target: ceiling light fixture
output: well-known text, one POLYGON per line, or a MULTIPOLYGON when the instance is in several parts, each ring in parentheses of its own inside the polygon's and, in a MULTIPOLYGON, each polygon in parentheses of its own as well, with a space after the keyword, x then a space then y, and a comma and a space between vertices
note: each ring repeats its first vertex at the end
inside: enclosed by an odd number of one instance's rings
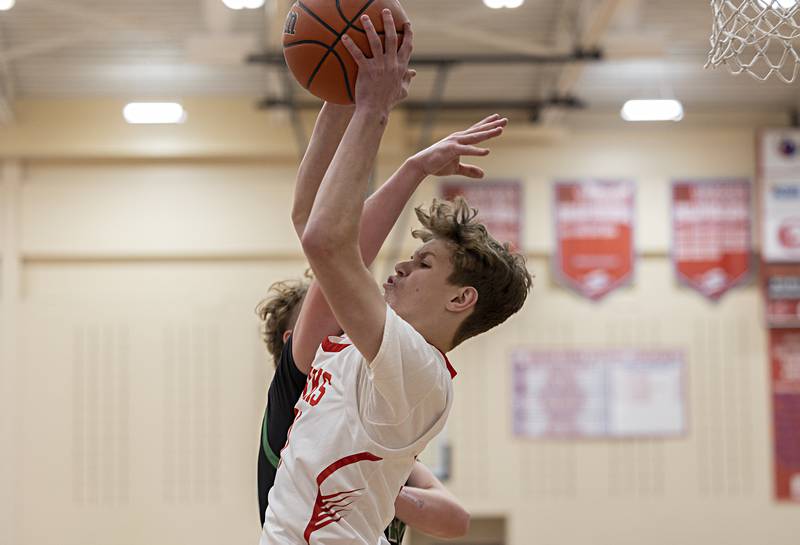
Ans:
POLYGON ((679 101, 670 99, 671 100, 630 100, 626 102, 622 108, 621 113, 622 118, 627 121, 680 121, 683 117, 683 109, 682 105, 679 101))
POLYGON ((758 2, 762 7, 767 8, 773 8, 777 7, 781 8, 785 10, 789 10, 793 8, 800 0, 758 0, 758 2))
POLYGON ((234 10, 251 9, 257 9, 263 7, 265 0, 222 0, 223 4, 230 9, 234 10))
POLYGON ((488 7, 492 9, 511 8, 517 8, 521 6, 524 2, 524 0, 483 0, 483 3, 488 7))
POLYGON ((0 0, 0 11, 7 11, 11 9, 15 6, 16 0, 0 0))
POLYGON ((126 121, 131 124, 176 124, 185 122, 187 115, 181 104, 177 103, 154 103, 130 103, 126 105, 123 111, 123 115, 126 121))

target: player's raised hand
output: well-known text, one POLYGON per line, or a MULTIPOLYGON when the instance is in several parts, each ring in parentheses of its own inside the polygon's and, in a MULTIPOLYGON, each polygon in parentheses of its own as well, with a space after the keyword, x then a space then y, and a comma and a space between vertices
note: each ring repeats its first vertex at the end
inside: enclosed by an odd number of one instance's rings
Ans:
POLYGON ((413 47, 413 36, 410 23, 405 23, 403 42, 398 51, 398 39, 393 17, 390 10, 385 9, 382 13, 386 47, 385 51, 378 34, 371 20, 366 14, 362 16, 362 22, 370 45, 372 56, 368 58, 346 34, 342 38, 343 43, 350 53, 358 66, 355 97, 356 107, 369 107, 388 112, 399 102, 407 97, 410 83, 417 72, 407 69, 413 47))
POLYGON ((409 161, 426 175, 444 176, 451 175, 461 175, 472 178, 481 179, 484 175, 484 170, 474 165, 461 163, 462 156, 485 156, 489 154, 489 150, 476 145, 501 135, 508 122, 508 118, 501 118, 497 113, 486 118, 466 129, 452 134, 414 155, 409 161))

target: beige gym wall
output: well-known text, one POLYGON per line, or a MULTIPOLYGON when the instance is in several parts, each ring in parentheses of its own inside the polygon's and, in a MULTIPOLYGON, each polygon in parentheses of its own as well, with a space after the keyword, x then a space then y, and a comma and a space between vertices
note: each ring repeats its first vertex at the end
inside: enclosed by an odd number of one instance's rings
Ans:
MULTIPOLYGON (((305 263, 288 221, 297 153, 286 115, 255 111, 251 100, 188 101, 189 122, 178 127, 130 127, 121 120, 121 104, 113 101, 28 101, 20 101, 17 126, 0 129, 3 183, 0 195, 2 262, 0 405, 4 460, 0 467, 0 500, 11 507, 7 520, 0 520, 0 545, 69 545, 254 544, 258 537, 255 467, 259 428, 270 367, 259 339, 253 308, 272 281, 301 274, 305 263)), ((796 508, 773 503, 766 352, 758 289, 753 281, 713 305, 675 283, 669 260, 669 182, 676 177, 753 177, 755 166, 755 126, 783 120, 690 119, 684 124, 636 127, 601 119, 560 130, 512 127, 482 164, 493 178, 522 178, 525 190, 525 247, 538 280, 527 308, 498 329, 453 351, 457 395, 448 430, 454 449, 452 489, 476 517, 506 516, 508 545, 709 544, 796 544, 800 523, 796 508), (511 436, 508 350, 519 345, 545 347, 661 347, 687 350, 689 431, 685 439, 570 442, 521 440, 511 436), (634 283, 594 305, 553 284, 548 259, 553 250, 550 181, 573 176, 625 177, 637 181, 637 269, 634 283)), ((411 152, 417 129, 397 114, 384 142, 379 171, 381 180, 411 152)), ((435 181, 427 180, 413 200, 421 204, 435 194, 435 181)), ((404 253, 414 247, 410 236, 405 236, 404 253)))

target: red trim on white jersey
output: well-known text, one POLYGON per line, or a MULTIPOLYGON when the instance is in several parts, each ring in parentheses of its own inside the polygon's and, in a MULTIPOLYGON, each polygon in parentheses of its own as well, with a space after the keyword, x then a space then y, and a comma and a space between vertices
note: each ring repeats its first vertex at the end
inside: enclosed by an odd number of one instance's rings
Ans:
POLYGON ((330 353, 339 352, 352 345, 349 344, 336 343, 330 340, 330 337, 325 337, 327 338, 323 339, 321 347, 322 347, 323 351, 330 353))
MULTIPOLYGON (((339 352, 352 345, 345 343, 338 343, 331 341, 331 337, 327 337, 323 339, 321 346, 324 351, 330 353, 339 352)), ((449 373, 452 380, 457 376, 457 372, 445 354, 437 348, 437 349, 444 359, 449 373)))
POLYGON ((447 357, 442 351, 437 348, 437 349, 444 359, 448 370, 450 374, 451 378, 451 380, 454 379, 457 374, 457 372, 455 368, 451 365, 451 363, 447 357))

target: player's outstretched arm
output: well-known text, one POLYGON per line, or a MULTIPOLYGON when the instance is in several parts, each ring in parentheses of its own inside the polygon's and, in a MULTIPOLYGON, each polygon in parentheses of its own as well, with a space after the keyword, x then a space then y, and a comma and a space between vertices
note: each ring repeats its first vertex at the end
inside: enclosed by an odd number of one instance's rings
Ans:
POLYGON ((451 539, 464 536, 469 529, 470 515, 427 467, 416 461, 406 486, 404 486, 395 502, 396 517, 416 530, 438 538, 451 539))
POLYGON ((370 361, 375 357, 381 344, 386 308, 379 289, 361 258, 359 246, 359 227, 361 222, 368 177, 373 164, 392 108, 405 97, 413 74, 408 68, 413 39, 410 24, 405 27, 403 44, 398 52, 393 19, 389 10, 383 10, 386 52, 375 29, 368 17, 361 18, 372 50, 372 57, 368 59, 352 41, 343 36, 343 41, 358 65, 359 75, 356 86, 356 108, 347 130, 319 189, 302 239, 303 249, 338 323, 348 334, 363 356, 370 361))
POLYGON ((325 103, 319 112, 309 144, 299 167, 295 187, 292 214, 292 220, 298 239, 301 239, 320 184, 331 162, 354 111, 354 106, 325 103))
MULTIPOLYGON (((371 264, 410 198, 421 182, 429 175, 443 176, 460 175, 478 179, 485 175, 478 166, 461 163, 462 156, 486 156, 490 151, 477 145, 501 134, 508 120, 497 115, 492 115, 464 130, 452 134, 410 157, 365 203, 359 238, 362 259, 367 267, 371 264)), ((294 330, 292 347, 294 363, 302 373, 307 375, 319 344, 326 336, 339 334, 340 328, 317 283, 313 282, 306 296, 294 330)))

